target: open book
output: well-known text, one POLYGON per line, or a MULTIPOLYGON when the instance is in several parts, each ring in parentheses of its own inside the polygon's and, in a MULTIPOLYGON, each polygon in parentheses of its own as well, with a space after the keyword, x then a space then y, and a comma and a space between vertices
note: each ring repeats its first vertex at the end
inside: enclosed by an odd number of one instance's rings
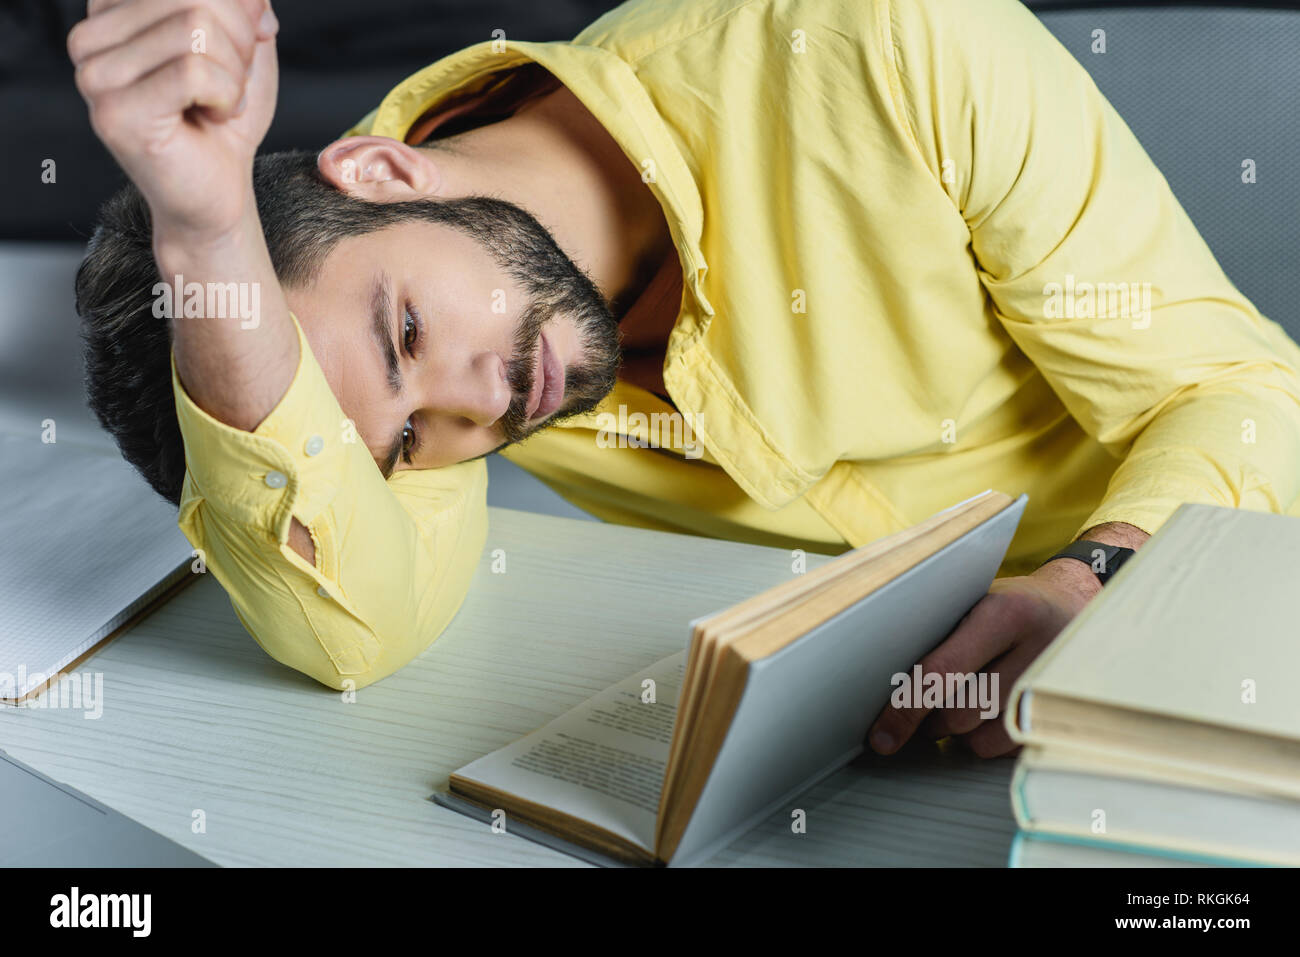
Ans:
POLYGON ((0 432, 0 702, 14 704, 40 691, 55 675, 70 668, 192 578, 192 549, 177 526, 175 508, 156 494, 115 451, 63 439, 48 444, 41 442, 39 428, 26 433, 0 432))
POLYGON ((989 490, 894 535, 847 553, 817 569, 691 625, 690 646, 615 685, 526 737, 456 771, 434 801, 597 863, 636 865, 688 865, 705 860, 789 800, 862 752, 867 729, 890 697, 892 675, 904 672, 941 641, 986 592, 1003 559, 1027 500, 989 490))

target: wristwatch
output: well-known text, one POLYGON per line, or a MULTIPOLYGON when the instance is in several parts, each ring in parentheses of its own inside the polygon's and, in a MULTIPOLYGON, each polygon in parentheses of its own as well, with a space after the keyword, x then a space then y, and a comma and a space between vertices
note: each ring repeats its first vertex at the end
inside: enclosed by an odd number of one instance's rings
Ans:
POLYGON ((1041 564, 1045 564, 1058 558, 1072 558, 1088 564, 1103 586, 1134 553, 1134 549, 1087 540, 1077 540, 1041 564))

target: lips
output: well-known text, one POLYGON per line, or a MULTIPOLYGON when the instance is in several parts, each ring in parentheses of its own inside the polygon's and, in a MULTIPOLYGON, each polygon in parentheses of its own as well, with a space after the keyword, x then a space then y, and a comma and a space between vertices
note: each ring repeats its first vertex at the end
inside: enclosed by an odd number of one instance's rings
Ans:
POLYGON ((543 375, 543 387, 538 406, 534 413, 536 417, 543 418, 557 410, 563 400, 565 388, 565 369, 552 349, 544 333, 540 336, 541 346, 541 363, 543 375))
POLYGON ((565 376, 563 367, 543 333, 539 338, 538 358, 534 371, 533 387, 530 392, 527 404, 527 415, 529 420, 546 417, 558 408, 564 396, 565 376))

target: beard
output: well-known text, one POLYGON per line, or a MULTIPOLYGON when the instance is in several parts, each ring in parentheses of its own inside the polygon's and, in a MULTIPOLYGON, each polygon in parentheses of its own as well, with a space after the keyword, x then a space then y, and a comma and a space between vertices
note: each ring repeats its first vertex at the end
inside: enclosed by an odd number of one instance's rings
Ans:
POLYGON ((514 341, 514 356, 507 367, 507 378, 515 396, 500 421, 507 443, 514 444, 551 425, 592 411, 613 390, 621 360, 619 327, 617 321, 607 312, 602 316, 594 309, 577 321, 579 340, 579 360, 565 367, 565 392, 559 408, 545 421, 529 426, 526 401, 533 391, 537 356, 542 331, 551 317, 539 309, 529 308, 521 318, 514 341))

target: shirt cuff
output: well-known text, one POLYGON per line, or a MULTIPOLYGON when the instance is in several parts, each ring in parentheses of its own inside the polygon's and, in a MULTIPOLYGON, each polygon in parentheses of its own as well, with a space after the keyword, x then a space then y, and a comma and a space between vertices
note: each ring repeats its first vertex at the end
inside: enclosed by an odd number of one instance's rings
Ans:
POLYGON ((347 473, 361 457, 373 469, 373 459, 342 410, 312 352, 297 318, 290 313, 299 341, 299 361, 291 383, 271 413, 250 433, 217 420, 194 402, 179 381, 173 352, 171 359, 172 382, 178 421, 183 440, 187 473, 181 501, 182 514, 190 502, 202 499, 229 520, 264 527, 283 543, 293 516, 307 526, 333 501, 347 473), (364 456, 358 457, 349 445, 360 446, 364 456))

